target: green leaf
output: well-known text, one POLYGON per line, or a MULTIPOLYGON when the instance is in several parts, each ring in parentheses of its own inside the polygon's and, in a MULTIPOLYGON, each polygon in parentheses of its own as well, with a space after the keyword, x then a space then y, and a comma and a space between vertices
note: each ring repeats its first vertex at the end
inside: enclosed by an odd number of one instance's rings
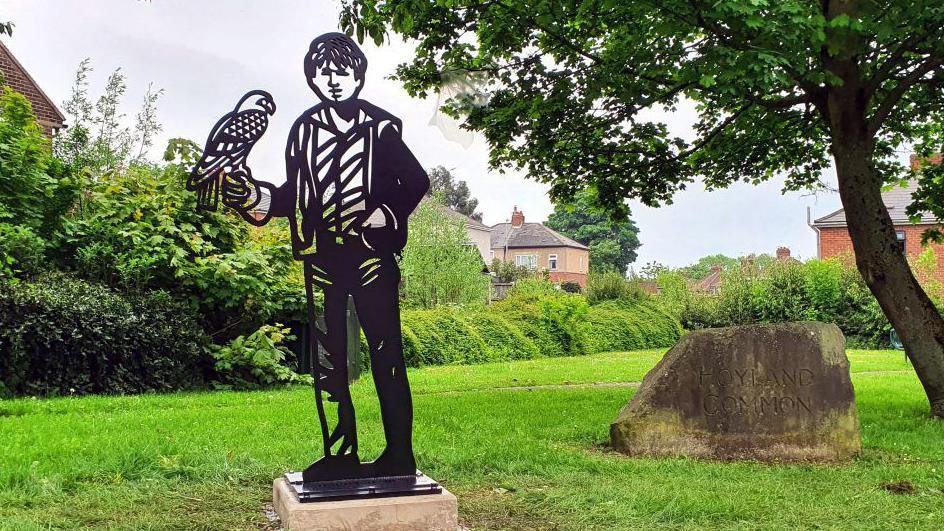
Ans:
POLYGON ((829 21, 829 26, 835 28, 849 28, 851 20, 849 16, 843 13, 835 17, 829 21))

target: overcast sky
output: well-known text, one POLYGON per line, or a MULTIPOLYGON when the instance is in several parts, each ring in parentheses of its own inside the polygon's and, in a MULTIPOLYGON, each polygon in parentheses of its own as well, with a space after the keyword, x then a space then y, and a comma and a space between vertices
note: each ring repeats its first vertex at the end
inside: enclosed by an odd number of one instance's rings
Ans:
MULTIPOLYGON (((92 58, 91 95, 98 96, 109 72, 120 66, 127 76, 126 114, 133 117, 150 82, 165 91, 159 103, 159 117, 165 128, 153 151, 158 154, 170 137, 188 137, 202 144, 211 126, 248 90, 259 88, 270 91, 279 107, 267 134, 256 147, 249 161, 256 177, 275 182, 284 181, 282 157, 286 132, 296 116, 315 102, 302 73, 302 59, 312 38, 326 31, 337 31, 338 3, 327 0, 286 1, 210 0, 85 0, 81 2, 42 0, 0 0, 0 19, 15 22, 14 36, 3 40, 57 105, 67 98, 77 64, 85 57, 92 58)), ((753 253, 772 253, 780 245, 791 247, 794 256, 815 257, 815 234, 806 224, 806 207, 812 207, 814 219, 840 207, 837 194, 802 195, 798 193, 780 194, 780 179, 756 187, 744 184, 709 193, 696 183, 677 195, 673 204, 655 210, 632 202, 633 218, 640 228, 641 246, 635 268, 653 260, 671 266, 686 265, 705 255, 719 253, 735 256, 753 253)), ((410 59, 410 44, 399 43, 380 47, 364 44, 369 63, 367 82, 361 95, 403 119, 405 139, 425 166, 444 165, 468 183, 488 224, 507 221, 515 204, 524 211, 527 221, 545 221, 552 208, 545 186, 526 179, 524 175, 488 172, 485 139, 477 138, 469 149, 445 139, 439 129, 430 125, 436 101, 411 99, 396 82, 385 79, 398 63, 410 59)), ((690 137, 691 109, 664 116, 674 133, 690 137)), ((836 178, 830 175, 824 181, 833 186, 836 178)))

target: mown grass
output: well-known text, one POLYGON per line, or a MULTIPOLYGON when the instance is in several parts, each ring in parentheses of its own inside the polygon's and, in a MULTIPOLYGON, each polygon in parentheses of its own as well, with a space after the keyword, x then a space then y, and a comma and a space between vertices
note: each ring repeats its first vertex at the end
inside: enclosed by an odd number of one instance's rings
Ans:
MULTIPOLYGON (((941 528, 944 521, 944 423, 930 419, 920 385, 898 351, 858 351, 850 352, 865 451, 855 462, 841 466, 728 464, 676 459, 630 459, 606 450, 607 427, 634 391, 623 387, 558 387, 523 390, 499 389, 509 387, 639 381, 662 354, 661 350, 456 367, 439 367, 411 371, 416 414, 416 444, 420 466, 458 495, 463 523, 477 529, 622 529, 645 528, 695 529, 844 528, 941 528), (891 495, 882 484, 908 480, 917 488, 912 495, 891 495)), ((244 394, 227 392, 68 399, 0 401, 0 529, 258 529, 267 526, 261 509, 270 498, 271 480, 286 470, 302 468, 318 454, 311 390, 302 387, 244 394)), ((369 379, 355 383, 363 454, 369 457, 379 452, 382 439, 369 379)))

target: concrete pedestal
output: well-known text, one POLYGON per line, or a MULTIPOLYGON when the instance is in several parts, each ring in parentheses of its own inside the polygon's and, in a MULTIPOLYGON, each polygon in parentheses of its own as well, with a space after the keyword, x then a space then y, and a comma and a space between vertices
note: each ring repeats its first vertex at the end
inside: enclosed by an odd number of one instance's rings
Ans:
POLYGON ((458 524, 456 497, 445 489, 439 494, 300 503, 285 478, 277 478, 273 485, 273 504, 284 529, 291 531, 324 531, 347 530, 370 531, 456 531, 458 524))

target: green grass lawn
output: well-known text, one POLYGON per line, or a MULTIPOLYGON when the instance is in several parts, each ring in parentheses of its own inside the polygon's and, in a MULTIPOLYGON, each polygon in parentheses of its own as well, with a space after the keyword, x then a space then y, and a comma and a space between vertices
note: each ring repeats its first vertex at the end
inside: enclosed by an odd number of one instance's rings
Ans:
MULTIPOLYGON (((468 366, 440 367, 411 371, 416 413, 415 442, 421 467, 459 496, 462 523, 475 529, 796 528, 943 528, 944 519, 944 422, 930 420, 919 384, 899 351, 854 351, 850 353, 865 450, 857 460, 845 466, 727 464, 679 459, 631 459, 606 450, 608 425, 635 391, 630 387, 582 385, 639 381, 660 358, 661 350, 468 366), (909 480, 917 489, 910 495, 889 494, 882 484, 909 480)), ((263 507, 270 499, 271 480, 288 469, 299 470, 319 455, 311 389, 299 388, 247 393, 226 392, 68 399, 0 401, 0 529, 265 529, 263 507)), ((382 438, 370 381, 355 384, 363 456, 379 453, 382 438)))

